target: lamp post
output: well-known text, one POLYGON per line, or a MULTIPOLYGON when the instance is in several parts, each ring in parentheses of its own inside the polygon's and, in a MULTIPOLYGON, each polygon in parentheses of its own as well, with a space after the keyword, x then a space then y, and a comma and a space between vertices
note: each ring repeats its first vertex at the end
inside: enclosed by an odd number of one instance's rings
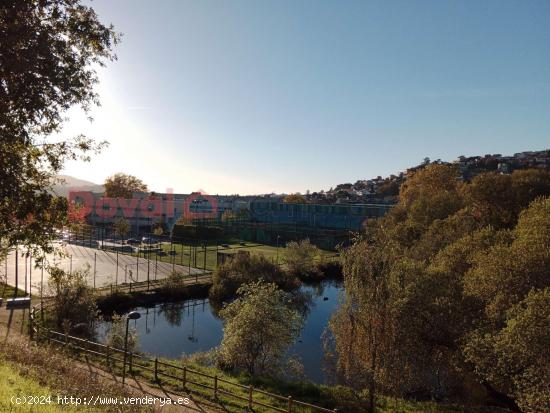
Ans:
POLYGON ((129 313, 128 313, 126 317, 126 327, 125 331, 124 350, 123 371, 122 383, 124 384, 125 382, 126 368, 126 364, 128 349, 127 350, 128 343, 129 321, 132 320, 136 320, 140 318, 141 317, 140 313, 136 312, 137 311, 133 311, 129 313))

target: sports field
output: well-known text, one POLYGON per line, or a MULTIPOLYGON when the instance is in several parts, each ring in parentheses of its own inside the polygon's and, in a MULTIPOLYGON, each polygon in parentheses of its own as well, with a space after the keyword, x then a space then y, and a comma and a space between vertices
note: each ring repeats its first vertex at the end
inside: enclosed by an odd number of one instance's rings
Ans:
MULTIPOLYGON (((280 264, 284 264, 285 260, 285 246, 274 246, 249 242, 234 242, 229 244, 209 245, 193 245, 184 243, 174 244, 167 243, 159 244, 163 251, 160 255, 155 252, 151 252, 150 257, 153 260, 158 260, 179 265, 209 270, 214 270, 217 266, 217 252, 232 254, 241 251, 246 251, 253 255, 262 255, 274 263, 280 264)), ((334 256, 335 252, 320 250, 320 255, 319 259, 327 259, 334 256)))

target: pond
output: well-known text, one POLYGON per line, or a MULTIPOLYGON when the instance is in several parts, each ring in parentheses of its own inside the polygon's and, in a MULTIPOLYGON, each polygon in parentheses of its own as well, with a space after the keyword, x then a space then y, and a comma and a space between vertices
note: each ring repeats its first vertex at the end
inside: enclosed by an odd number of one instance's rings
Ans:
MULTIPOLYGON (((184 354, 191 354, 202 351, 206 351, 216 347, 221 343, 223 336, 223 322, 216 316, 207 299, 203 299, 160 304, 150 308, 135 308, 143 316, 138 320, 130 322, 137 330, 139 341, 139 350, 152 355, 178 359, 184 354)), ((291 347, 290 354, 296 354, 303 362, 306 378, 319 383, 324 383, 323 362, 323 350, 322 337, 331 315, 336 310, 339 300, 339 294, 342 288, 340 283, 325 281, 319 284, 309 285, 303 285, 300 290, 308 298, 306 301, 305 322, 298 341, 291 347)), ((110 324, 106 322, 99 325, 98 334, 102 341, 110 324)))

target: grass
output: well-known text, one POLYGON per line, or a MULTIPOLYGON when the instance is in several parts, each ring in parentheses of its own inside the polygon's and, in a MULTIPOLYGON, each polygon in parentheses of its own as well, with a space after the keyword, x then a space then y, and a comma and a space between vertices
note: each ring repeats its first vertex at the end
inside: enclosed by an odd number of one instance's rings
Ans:
MULTIPOLYGON (((337 408, 339 412, 360 413, 365 412, 366 399, 360 399, 348 389, 339 386, 333 387, 304 382, 291 383, 280 380, 263 378, 253 379, 245 375, 233 375, 212 367, 204 366, 189 360, 185 360, 187 383, 183 388, 183 370, 175 366, 183 367, 183 361, 159 358, 158 382, 164 388, 183 395, 189 392, 196 399, 218 404, 228 413, 246 411, 250 385, 265 392, 282 395, 280 398, 264 393, 254 391, 253 400, 262 404, 274 406, 284 410, 288 407, 287 395, 292 395, 294 400, 303 401, 330 409, 337 408), (214 376, 218 377, 218 398, 214 396, 214 376), (229 392, 240 397, 229 396, 222 391, 229 392)), ((379 399, 377 413, 454 413, 470 411, 459 407, 432 402, 415 402, 383 397, 379 399)), ((133 362, 133 374, 151 382, 155 382, 154 360, 147 357, 136 355, 133 362)), ((294 404, 293 413, 314 413, 318 410, 294 404)), ((254 412, 259 413, 271 412, 274 410, 254 403, 254 412)), ((108 367, 117 371, 122 370, 121 363, 111 362, 108 367)), ((97 362, 106 365, 105 358, 101 357, 97 362)))
MULTIPOLYGON (((257 255, 262 255, 274 263, 284 264, 285 248, 286 247, 282 246, 278 248, 274 246, 247 242, 232 242, 234 243, 223 244, 227 247, 220 245, 207 245, 205 249, 200 245, 195 247, 187 243, 179 244, 162 244, 162 249, 167 255, 157 257, 162 261, 172 263, 172 259, 177 264, 210 270, 215 270, 217 266, 217 253, 220 252, 231 254, 241 251, 245 251, 257 255), (174 256, 169 255, 172 250, 177 254, 174 256)), ((321 258, 333 256, 335 252, 321 250, 321 258)))
POLYGON ((0 382, 0 411, 5 412, 11 412, 30 413, 38 410, 42 413, 56 413, 67 412, 86 411, 86 409, 78 409, 73 406, 60 406, 57 402, 57 397, 52 395, 56 394, 49 388, 28 377, 24 377, 17 371, 17 367, 11 363, 0 360, 0 376, 2 379, 0 382), (29 396, 33 396, 33 400, 45 402, 48 403, 39 405, 31 404, 20 404, 12 403, 12 397, 16 397, 22 400, 27 400, 29 396))
POLYGON ((153 408, 149 406, 121 405, 82 406, 78 407, 67 405, 61 406, 57 404, 57 396, 72 396, 81 398, 94 396, 109 397, 139 397, 143 395, 112 381, 89 372, 85 365, 76 363, 61 352, 49 346, 37 346, 26 337, 12 332, 6 336, 1 325, 0 332, 3 338, 0 344, 0 412, 48 412, 73 411, 96 412, 152 412, 153 408), (52 395, 52 405, 14 406, 10 402, 11 395, 52 395))
MULTIPOLYGON (((15 294, 15 287, 11 286, 7 284, 0 284, 0 298, 6 299, 11 298, 13 298, 15 294)), ((18 289, 17 294, 18 297, 24 297, 25 295, 24 291, 20 289, 18 289)))

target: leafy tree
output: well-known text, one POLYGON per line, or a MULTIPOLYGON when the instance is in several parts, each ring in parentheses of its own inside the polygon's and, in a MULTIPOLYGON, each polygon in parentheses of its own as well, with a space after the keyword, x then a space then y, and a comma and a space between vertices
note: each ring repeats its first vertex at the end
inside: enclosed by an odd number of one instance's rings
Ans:
POLYGON ((56 267, 48 267, 50 278, 48 284, 52 299, 52 312, 54 316, 54 321, 57 328, 85 330, 86 333, 91 334, 94 321, 98 318, 98 311, 93 290, 88 286, 87 281, 89 274, 89 270, 68 272, 56 267))
POLYGON ((114 226, 115 232, 115 233, 118 237, 123 238, 130 232, 131 226, 129 222, 129 221, 124 218, 122 218, 116 222, 114 226))
MULTIPOLYGON (((106 336, 106 344, 112 347, 123 350, 124 349, 126 330, 126 317, 116 314, 114 314, 112 318, 111 323, 106 336)), ((129 327, 128 332, 127 348, 129 352, 133 352, 137 348, 138 344, 138 338, 137 331, 134 327, 129 327)))
POLYGON ((0 246, 4 251, 11 246, 24 243, 29 248, 51 251, 50 241, 56 228, 65 220, 68 205, 64 198, 58 198, 51 193, 57 175, 67 160, 74 159, 87 160, 90 152, 99 151, 104 144, 97 144, 82 135, 57 142, 47 136, 61 131, 65 113, 71 106, 80 106, 86 111, 99 100, 93 86, 98 82, 95 68, 115 58, 111 48, 119 39, 112 27, 101 24, 93 10, 78 0, 23 1, 5 0, 0 6, 0 107, 0 246))
POLYGON ((377 392, 383 387, 382 375, 392 374, 395 353, 393 344, 395 333, 391 310, 392 299, 389 286, 389 273, 391 260, 386 248, 378 248, 364 240, 357 239, 353 246, 343 252, 342 259, 345 278, 345 289, 346 295, 344 303, 333 316, 329 325, 335 340, 335 349, 338 369, 344 382, 351 387, 358 389, 367 388, 369 397, 367 407, 369 412, 374 412, 377 392))
POLYGON ((306 198, 302 195, 299 193, 293 193, 295 194, 290 194, 285 196, 283 200, 284 203, 290 203, 303 204, 307 202, 306 198))
MULTIPOLYGON (((519 312, 532 308, 524 300, 549 288, 550 254, 550 205, 548 172, 536 170, 519 171, 507 176, 490 173, 478 175, 471 183, 458 181, 453 167, 431 163, 418 171, 401 186, 399 203, 383 218, 366 223, 366 232, 342 253, 345 285, 345 300, 330 322, 338 378, 359 391, 365 390, 371 399, 365 404, 372 411, 378 392, 399 395, 419 395, 426 397, 456 396, 469 397, 473 393, 466 385, 476 379, 480 388, 484 387, 492 402, 513 410, 541 411, 541 403, 546 401, 545 383, 544 334, 536 335, 545 313, 536 312, 537 317, 522 317, 519 312), (518 319, 537 345, 529 350, 526 340, 510 340, 510 330, 519 335, 518 319), (515 370, 512 360, 520 366, 515 370)), ((533 308, 542 307, 543 300, 537 300, 533 308)))
POLYGON ((547 354, 550 347, 550 287, 542 290, 533 290, 519 303, 510 308, 507 313, 505 327, 495 332, 489 333, 478 330, 471 335, 465 347, 466 359, 474 365, 475 372, 479 377, 499 390, 513 398, 522 412, 546 412, 550 403, 550 387, 548 383, 548 377, 550 370, 550 359, 547 354))
POLYGON ((224 337, 220 347, 219 355, 221 361, 224 365, 246 370, 251 375, 273 371, 280 364, 285 353, 298 337, 302 324, 302 320, 297 311, 290 308, 290 297, 273 283, 267 284, 259 282, 241 286, 238 291, 239 297, 223 309, 220 314, 224 321, 224 337))
POLYGON ((320 251, 318 247, 310 243, 309 239, 305 239, 298 242, 293 241, 288 243, 285 250, 285 262, 291 274, 302 276, 315 272, 316 268, 315 259, 319 257, 320 251))
POLYGON ((104 184, 105 192, 105 196, 111 198, 116 198, 120 197, 128 199, 132 197, 135 192, 147 192, 148 190, 147 185, 143 183, 140 179, 134 176, 122 173, 117 173, 106 179, 104 184))

